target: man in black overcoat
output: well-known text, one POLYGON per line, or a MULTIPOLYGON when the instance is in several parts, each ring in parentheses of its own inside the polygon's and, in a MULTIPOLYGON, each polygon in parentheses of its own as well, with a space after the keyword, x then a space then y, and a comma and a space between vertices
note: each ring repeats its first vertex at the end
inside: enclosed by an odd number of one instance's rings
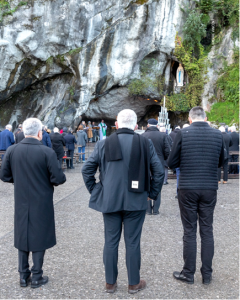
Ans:
POLYGON ((25 137, 21 142, 8 148, 3 160, 1 168, 0 179, 5 182, 14 183, 15 206, 14 221, 14 245, 18 250, 19 263, 20 283, 20 287, 26 287, 31 280, 31 288, 36 288, 48 282, 48 277, 43 275, 42 267, 45 250, 52 247, 56 244, 53 198, 54 187, 64 183, 66 181, 66 177, 59 166, 55 152, 50 148, 43 145, 40 141, 42 137, 42 125, 39 119, 33 118, 29 118, 23 124, 23 130, 25 137), (28 262, 29 252, 32 252, 33 266, 30 271, 28 262))
MULTIPOLYGON (((236 132, 236 128, 237 127, 233 126, 231 128, 231 135, 230 133, 232 140, 232 145, 229 149, 229 151, 238 151, 239 153, 239 133, 236 132)), ((229 173, 232 174, 237 174, 239 173, 238 169, 238 165, 237 164, 235 165, 230 165, 229 169, 229 173)), ((239 155, 230 155, 230 161, 236 163, 238 160, 239 155)))
MULTIPOLYGON (((230 157, 229 154, 229 149, 232 145, 232 139, 231 134, 228 134, 225 130, 224 126, 220 126, 219 130, 221 131, 223 138, 223 139, 225 146, 227 157, 224 161, 223 170, 223 184, 226 184, 228 180, 228 162, 230 157)), ((222 167, 218 168, 218 182, 221 183, 221 168, 222 167)))
POLYGON ((73 158, 75 146, 74 144, 77 144, 77 142, 74 135, 73 134, 73 130, 70 128, 68 132, 64 137, 65 141, 66 141, 67 155, 67 156, 71 158, 70 161, 70 167, 69 164, 69 160, 67 160, 67 168, 74 169, 73 164, 73 158))
MULTIPOLYGON (((146 131, 141 135, 147 138, 147 139, 151 139, 152 142, 154 146, 159 159, 164 169, 165 163, 164 161, 168 158, 170 151, 170 146, 166 133, 160 132, 158 128, 157 127, 158 121, 155 119, 149 119, 146 131)), ((161 202, 161 188, 160 191, 156 201, 148 201, 148 208, 146 213, 149 215, 158 215, 159 213, 159 209, 161 202)))
POLYGON ((89 205, 89 207, 103 213, 103 217, 105 230, 105 241, 103 259, 105 267, 106 287, 106 292, 113 293, 117 289, 118 263, 118 247, 122 231, 124 224, 124 236, 126 248, 126 263, 127 267, 129 284, 128 289, 129 293, 135 293, 145 288, 147 283, 143 280, 140 280, 140 266, 141 262, 140 243, 141 234, 146 212, 148 197, 155 200, 160 192, 164 177, 164 169, 158 158, 154 147, 151 141, 144 137, 133 132, 137 127, 137 117, 134 111, 127 109, 119 112, 116 124, 117 131, 107 138, 97 143, 93 152, 81 170, 85 184, 91 195, 89 205), (96 183, 95 175, 99 167, 100 181, 96 183))
POLYGON ((52 142, 52 148, 55 152, 57 156, 58 162, 59 160, 59 164, 60 168, 62 166, 62 162, 64 154, 64 148, 63 148, 66 144, 66 142, 63 136, 59 132, 59 130, 56 126, 53 130, 54 132, 50 134, 51 144, 52 142))
POLYGON ((196 268, 196 262, 197 246, 196 242, 197 220, 199 222, 201 241, 201 256, 202 264, 201 271, 203 284, 210 284, 212 277, 212 261, 214 253, 213 226, 213 214, 217 199, 218 179, 217 171, 219 166, 223 165, 224 159, 224 144, 222 135, 220 131, 210 127, 206 121, 206 115, 204 111, 201 107, 195 107, 190 110, 189 115, 190 126, 179 131, 175 139, 169 157, 168 162, 169 168, 180 168, 180 172, 178 196, 179 207, 184 231, 183 242, 183 251, 184 265, 181 272, 175 271, 173 275, 175 279, 183 281, 190 284, 194 284, 194 276, 196 268))

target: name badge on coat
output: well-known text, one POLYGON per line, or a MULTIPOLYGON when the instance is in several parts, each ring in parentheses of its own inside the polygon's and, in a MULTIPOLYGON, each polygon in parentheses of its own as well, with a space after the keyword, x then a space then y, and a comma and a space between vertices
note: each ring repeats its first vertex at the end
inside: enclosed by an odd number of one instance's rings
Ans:
POLYGON ((138 189, 139 185, 139 181, 132 181, 132 187, 130 188, 137 189, 138 189))

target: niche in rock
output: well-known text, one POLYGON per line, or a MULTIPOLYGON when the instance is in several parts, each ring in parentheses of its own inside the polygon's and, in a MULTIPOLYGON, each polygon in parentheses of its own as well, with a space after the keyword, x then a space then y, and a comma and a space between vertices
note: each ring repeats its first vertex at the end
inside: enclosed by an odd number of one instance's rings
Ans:
POLYGON ((173 83, 173 92, 176 93, 180 93, 181 91, 181 87, 185 86, 186 83, 188 83, 188 77, 186 72, 181 64, 177 61, 172 61, 171 70, 171 80, 173 83), (180 75, 181 77, 179 70, 182 69, 183 74, 183 78, 180 78, 181 84, 178 84, 178 80, 179 81, 177 77, 180 75))

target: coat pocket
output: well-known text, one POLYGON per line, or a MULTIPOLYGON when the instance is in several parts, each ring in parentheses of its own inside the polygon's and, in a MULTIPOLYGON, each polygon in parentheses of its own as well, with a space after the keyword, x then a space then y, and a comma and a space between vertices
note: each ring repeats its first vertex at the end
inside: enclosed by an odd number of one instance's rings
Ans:
POLYGON ((93 190, 92 191, 89 203, 89 207, 98 211, 100 211, 102 210, 103 194, 103 187, 101 183, 102 182, 98 182, 95 186, 93 190))

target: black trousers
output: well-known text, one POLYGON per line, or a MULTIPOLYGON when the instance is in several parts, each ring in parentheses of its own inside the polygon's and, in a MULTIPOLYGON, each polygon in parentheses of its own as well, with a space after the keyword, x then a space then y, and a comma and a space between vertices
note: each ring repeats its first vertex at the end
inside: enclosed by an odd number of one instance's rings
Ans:
POLYGON ((124 236, 126 251, 126 263, 128 275, 128 280, 130 285, 137 285, 140 281, 140 269, 141 263, 140 240, 141 236, 142 228, 144 222, 146 211, 143 211, 122 211, 111 213, 103 213, 104 224, 105 232, 105 242, 103 254, 103 260, 105 267, 105 271, 106 283, 110 284, 114 284, 117 280, 118 272, 118 248, 122 230, 124 224, 124 236))
POLYGON ((165 172, 164 183, 166 183, 168 179, 168 167, 165 167, 165 172))
POLYGON ((63 159, 62 158, 58 160, 59 164, 59 167, 62 168, 62 163, 63 159))
MULTIPOLYGON (((224 162, 223 169, 224 173, 223 176, 223 180, 226 181, 228 180, 228 160, 227 158, 224 162)), ((218 168, 218 181, 221 181, 221 168, 218 168)))
POLYGON ((148 201, 148 205, 147 212, 151 214, 154 213, 158 213, 159 211, 160 206, 161 202, 161 191, 158 195, 157 199, 155 200, 150 200, 148 201))
POLYGON ((213 190, 180 190, 178 192, 178 198, 182 222, 184 231, 183 240, 183 256, 184 262, 183 273, 186 277, 193 278, 196 270, 196 264, 197 244, 196 240, 197 222, 199 218, 199 222, 201 241, 201 257, 202 265, 201 269, 202 277, 206 279, 210 278, 212 271, 212 261, 214 254, 213 222, 213 214, 217 199, 217 191, 213 190))
MULTIPOLYGON (((68 150, 67 153, 67 157, 71 157, 70 164, 70 168, 74 167, 73 166, 73 160, 74 150, 68 150)), ((69 160, 66 160, 67 166, 68 169, 69 167, 69 160)))
MULTIPOLYGON (((229 173, 232 174, 238 174, 238 165, 230 165, 229 168, 229 173)), ((238 162, 238 155, 231 155, 230 157, 230 161, 233 162, 238 162)))
POLYGON ((30 272, 29 267, 29 261, 28 263, 29 256, 29 252, 18 250, 19 268, 20 278, 23 279, 27 279, 32 272, 32 281, 37 281, 41 279, 42 277, 43 272, 42 268, 43 264, 45 251, 33 252, 32 253, 33 266, 32 267, 30 272))

